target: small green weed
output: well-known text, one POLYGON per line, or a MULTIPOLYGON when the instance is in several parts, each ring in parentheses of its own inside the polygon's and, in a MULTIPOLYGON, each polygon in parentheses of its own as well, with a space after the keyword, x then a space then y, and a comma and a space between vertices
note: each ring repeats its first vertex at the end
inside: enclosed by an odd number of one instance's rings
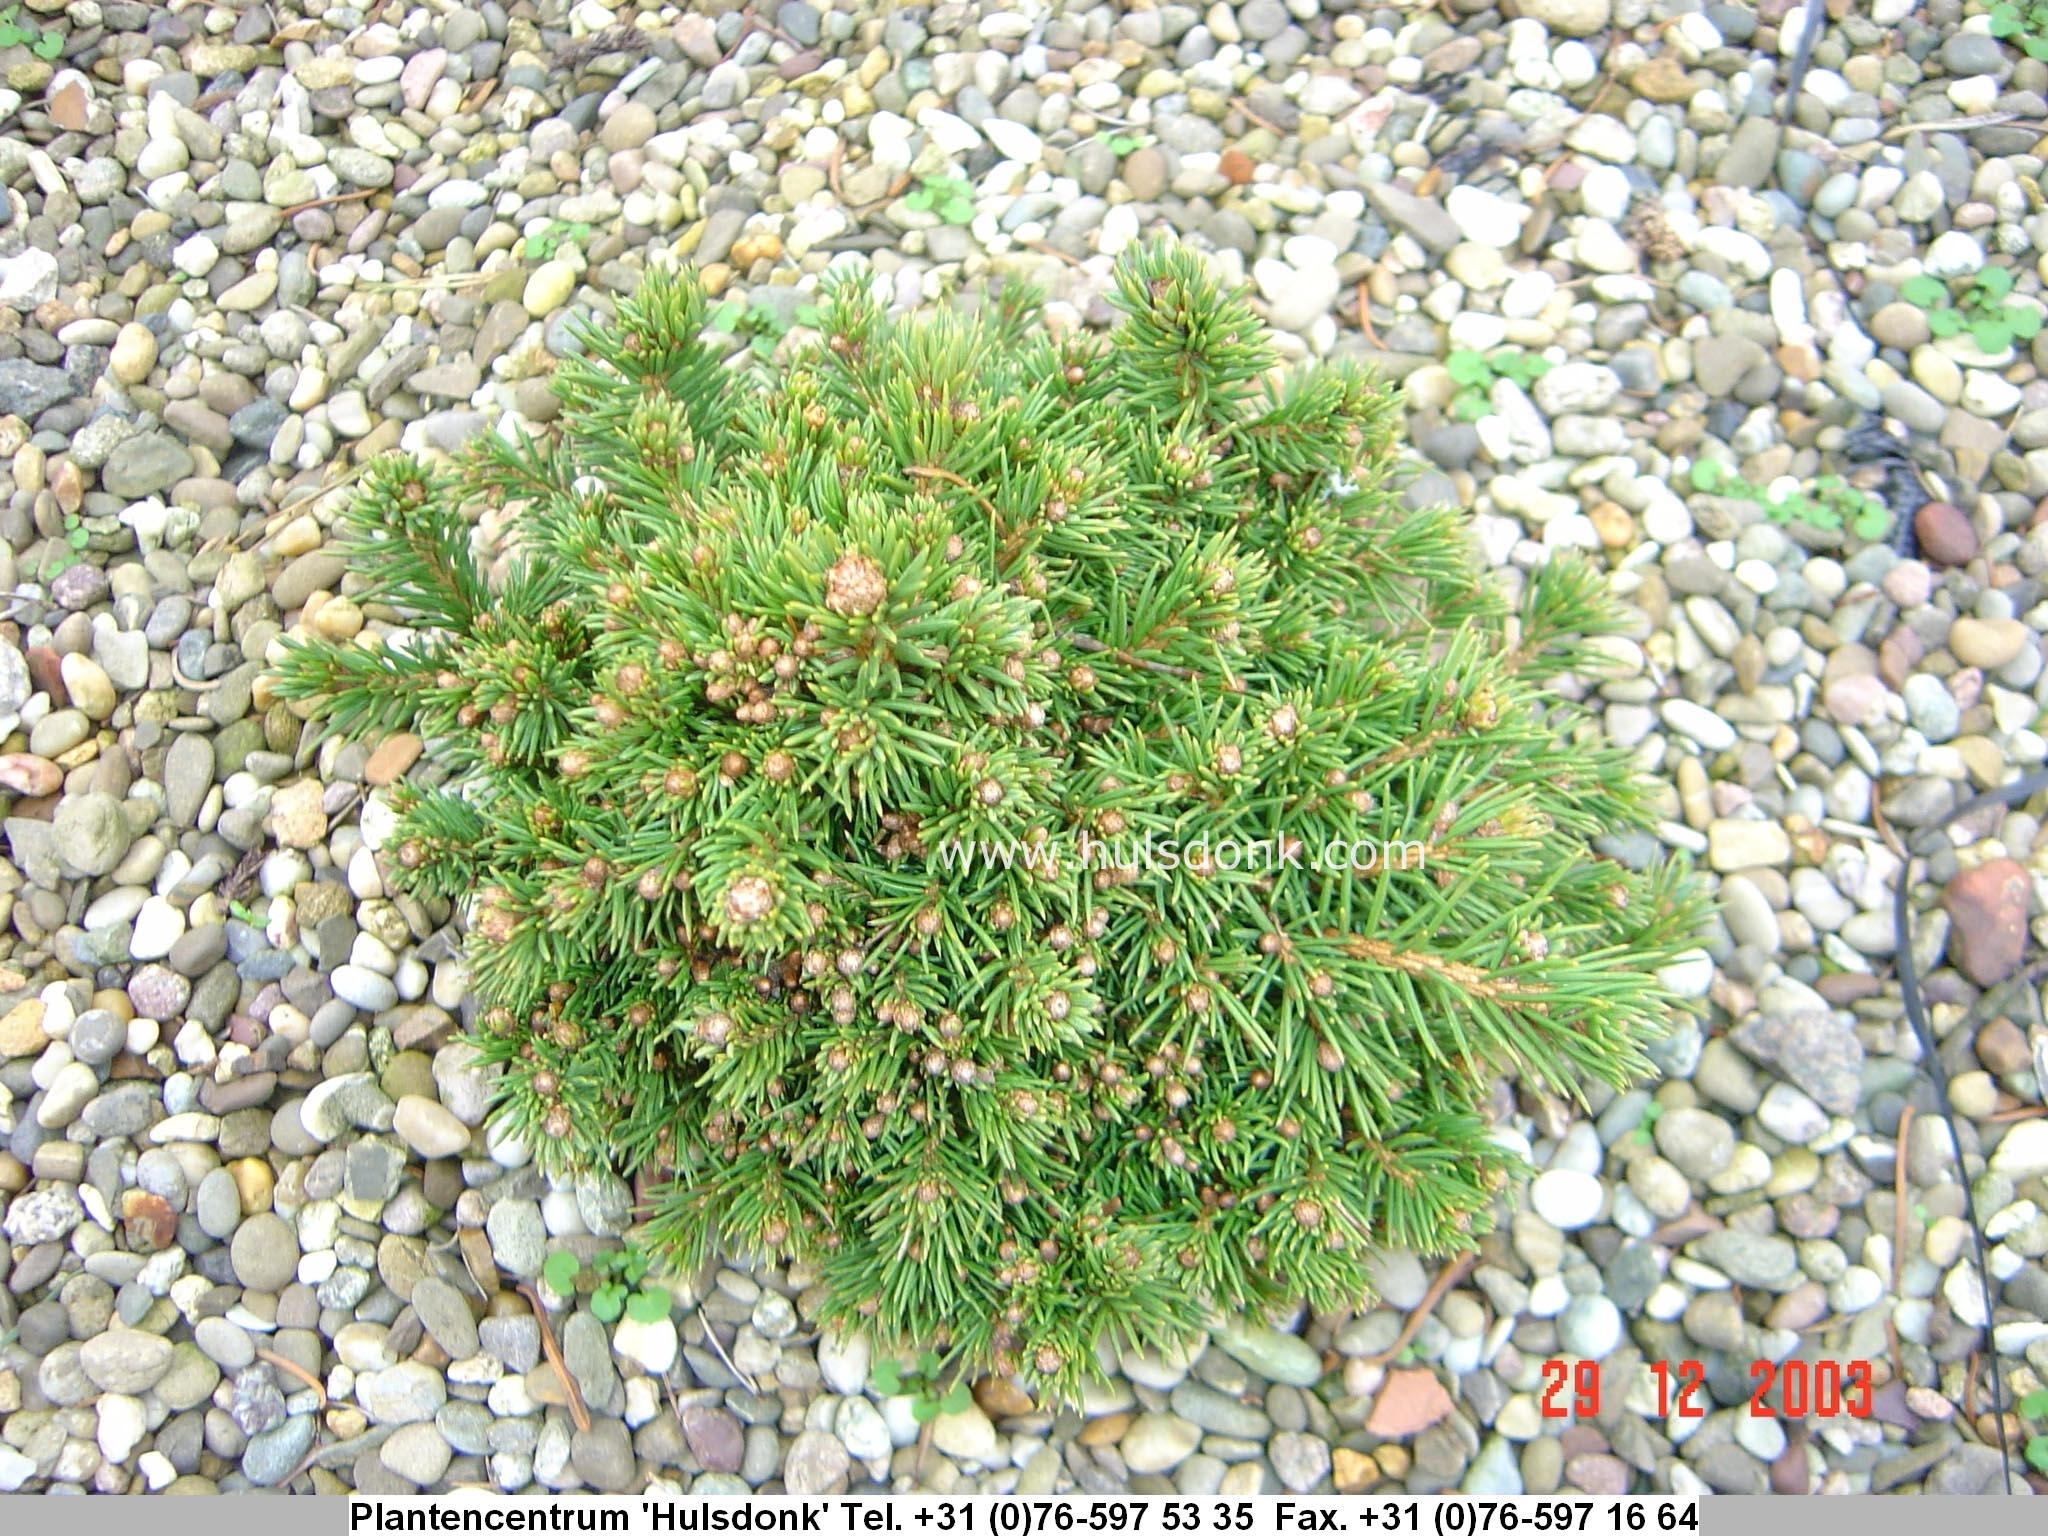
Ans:
POLYGON ((65 513, 64 518, 66 548, 50 557, 45 567, 45 575, 52 579, 82 562, 83 554, 90 542, 90 531, 84 527, 77 513, 65 513))
POLYGON ((1848 485, 1839 475, 1818 476, 1807 490, 1777 496, 1748 484, 1731 466, 1713 459, 1697 459, 1689 470, 1693 489, 1705 494, 1748 500, 1762 508, 1770 520, 1781 525, 1801 524, 1829 531, 1845 529, 1866 540, 1882 539, 1892 524, 1891 512, 1876 495, 1848 485))
POLYGON ((267 920, 260 911, 244 902, 231 900, 228 904, 231 915, 246 926, 261 930, 267 926, 267 920))
POLYGON ((877 1361, 870 1373, 870 1382, 882 1396, 911 1395, 913 1419, 921 1425, 941 1416, 964 1411, 972 1401, 969 1385, 964 1378, 956 1380, 948 1390, 940 1391, 937 1380, 942 1368, 941 1358, 934 1352, 927 1350, 919 1354, 914 1364, 906 1366, 887 1358, 877 1361))
MULTIPOLYGON (((774 307, 759 302, 750 307, 736 299, 727 299, 715 309, 707 322, 707 328, 715 332, 738 335, 745 338, 749 349, 756 358, 765 361, 772 357, 778 343, 791 327, 774 307)), ((816 304, 806 304, 795 309, 794 318, 796 324, 815 327, 822 322, 823 312, 816 304)))
POLYGON ((1501 347, 1485 353, 1468 349, 1453 350, 1447 357, 1445 367, 1460 388, 1450 405, 1450 415, 1458 421, 1473 422, 1491 413, 1490 391, 1494 382, 1500 379, 1510 380, 1524 390, 1550 370, 1552 363, 1542 356, 1514 347, 1501 347))
POLYGON ((1988 267, 1973 275, 1959 294, 1952 294, 1948 284, 1937 278, 1923 274, 1906 280, 1900 287, 1900 299, 1926 312, 1930 330, 1935 337, 1950 337, 1968 332, 1978 347, 1985 352, 2000 352, 2015 340, 2032 341, 2043 328, 2043 314, 2030 305, 2006 302, 2016 281, 2010 268, 1988 267))
POLYGON ((44 60, 53 60, 62 52, 64 39, 61 34, 44 30, 32 20, 17 19, 20 9, 17 4, 0 11, 0 48, 25 44, 35 56, 44 60))
MULTIPOLYGON (((630 1244, 622 1248, 600 1252, 591 1259, 590 1270, 596 1282, 591 1294, 591 1312, 600 1322, 610 1324, 623 1315, 641 1324, 655 1324, 667 1316, 672 1298, 666 1288, 644 1283, 652 1263, 646 1254, 630 1244)), ((577 1277, 583 1267, 574 1253, 558 1250, 545 1260, 542 1275, 550 1289, 565 1298, 574 1294, 577 1277)))
POLYGON ((540 230, 525 237, 523 243, 524 256, 529 260, 544 261, 551 259, 566 245, 581 246, 590 239, 594 229, 589 223, 551 219, 540 230))
POLYGON ((2033 1426, 2025 1445, 2023 1454, 2027 1465, 2048 1476, 2048 1388, 2030 1393, 2017 1404, 2019 1415, 2033 1426))
POLYGON ((1990 9, 1990 33, 1995 37, 2007 40, 2034 59, 2048 61, 2048 0, 1998 0, 1990 9))
POLYGON ((1653 1099, 1647 1103, 1633 1131, 1633 1135, 1638 1144, 1649 1145, 1654 1142, 1654 1128, 1665 1112, 1665 1106, 1660 1102, 1653 1099))
POLYGON ((1109 130, 1102 130, 1095 135, 1096 141, 1102 144, 1113 154, 1121 158, 1144 146, 1147 140, 1141 136, 1109 130))
POLYGON ((923 176, 920 186, 904 194, 904 205, 912 210, 934 212, 945 224, 966 225, 972 221, 974 213, 971 185, 962 178, 949 174, 923 176))

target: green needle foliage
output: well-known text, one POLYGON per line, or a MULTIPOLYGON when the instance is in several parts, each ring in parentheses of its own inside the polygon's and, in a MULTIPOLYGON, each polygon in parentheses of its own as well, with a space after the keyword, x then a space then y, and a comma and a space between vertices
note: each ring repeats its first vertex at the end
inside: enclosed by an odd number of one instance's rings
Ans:
POLYGON ((1127 253, 1114 274, 1122 322, 1106 339, 1034 329, 1030 297, 895 322, 858 281, 828 286, 817 344, 774 371, 721 367, 693 281, 657 272, 556 373, 564 430, 552 443, 487 436, 452 468, 378 460, 348 515, 359 570, 396 615, 347 645, 291 641, 279 687, 342 731, 419 730, 453 787, 402 794, 387 855, 408 890, 465 904, 483 1052, 503 1066, 502 1115, 554 1173, 613 1162, 659 1188, 644 1240, 685 1269, 719 1249, 815 1263, 836 1322, 943 1354, 948 1374, 1006 1370, 1071 1400, 1107 1342, 1170 1345, 1227 1311, 1292 1297, 1334 1308, 1364 1299, 1375 1248, 1468 1249, 1517 1167, 1490 1125, 1501 1078, 1556 1092, 1635 1078, 1672 1002, 1657 973, 1691 945, 1698 912, 1682 868, 1626 869, 1590 847, 1654 816, 1625 761, 1552 685, 1622 622, 1585 566, 1550 564, 1511 601, 1479 576, 1456 512, 1406 510, 1396 490, 1398 401, 1346 366, 1277 377, 1262 322, 1182 248, 1127 253), (517 541, 487 582, 470 533, 485 506, 509 510, 517 541), (1321 856, 1366 841, 1408 848, 1374 868, 1321 856), (1145 838, 1187 850, 1176 863, 1138 857, 1145 838), (1233 839, 1269 840, 1264 858, 1224 856, 1233 839))

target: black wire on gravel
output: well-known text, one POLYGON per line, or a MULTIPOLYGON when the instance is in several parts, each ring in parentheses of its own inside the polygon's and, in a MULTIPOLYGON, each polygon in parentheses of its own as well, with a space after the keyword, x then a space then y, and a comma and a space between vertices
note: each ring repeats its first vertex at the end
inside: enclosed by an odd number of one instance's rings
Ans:
MULTIPOLYGON (((1967 1170, 1964 1146, 1950 1098, 1948 1077, 1930 1026, 1913 955, 1910 902, 1912 858, 1929 856, 1936 836, 1962 819, 1992 808, 2011 808, 2048 789, 2048 769, 2037 769, 2004 786, 1976 795, 1915 835, 1922 848, 1917 853, 1909 846, 1897 881, 1894 900, 1895 968, 1902 1001, 1936 1093, 1938 1111, 1951 1139, 1965 1195, 1984 1316, 1993 1411, 2005 1494, 2013 1495, 2011 1452, 2006 1429, 2004 1394, 1995 1335, 1995 1307, 1988 1267, 1987 1244, 1977 1205, 1975 1185, 1967 1170)), ((1904 1160, 1909 1151, 1902 1140, 1894 1155, 1904 1160)))
MULTIPOLYGON (((1988 1267, 1987 1242, 1978 1209, 1974 1182, 1967 1173, 1964 1145, 1950 1099, 1948 1077, 1929 1023, 1913 956, 1910 903, 1912 851, 1910 847, 1898 877, 1894 900, 1895 968, 1902 1001, 1935 1090, 1938 1111, 1951 1139, 1962 1181, 1983 1308, 1993 1411, 2005 1495, 2013 1495, 2011 1452, 2005 1421, 2004 1393, 1995 1336, 1995 1307, 1988 1267)), ((1918 478, 1918 468, 1880 423, 1876 435, 1860 428, 1845 445, 1855 458, 1886 464, 1884 496, 1897 522, 1896 546, 1903 555, 1913 551, 1913 519, 1898 504, 1908 475, 1918 478)), ((1933 837, 1965 817, 1995 807, 2012 807, 2048 789, 2048 770, 2036 770, 2007 785, 1971 798, 1919 833, 1923 858, 1933 837)), ((1790 123, 1796 100, 1827 17, 1822 0, 1806 0, 1802 30, 1777 118, 1781 127, 1790 123)), ((1845 301, 1850 295, 1849 287, 1822 247, 1819 254, 1845 301)), ((1903 1160, 1909 1151, 1902 1141, 1894 1154, 1903 1160)))

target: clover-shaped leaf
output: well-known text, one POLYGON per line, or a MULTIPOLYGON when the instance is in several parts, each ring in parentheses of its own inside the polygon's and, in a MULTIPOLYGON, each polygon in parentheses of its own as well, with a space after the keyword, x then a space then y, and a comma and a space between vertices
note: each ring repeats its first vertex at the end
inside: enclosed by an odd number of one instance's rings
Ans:
POLYGON ((1992 266, 1985 268, 1978 273, 1975 280, 1978 293, 1988 299, 1994 301, 2001 300, 2011 293, 2015 280, 2013 271, 2005 267, 1992 266))
POLYGON ((1450 353, 1446 359, 1445 368, 1454 382, 1468 386, 1484 384, 1492 374, 1487 360, 1479 352, 1467 350, 1458 350, 1450 353))
POLYGON ((1900 286, 1899 295, 1903 301, 1923 309, 1932 309, 1945 304, 1949 297, 1947 286, 1938 279, 1926 274, 1920 274, 1907 279, 1900 286))
POLYGON ((580 1265, 576 1255, 567 1251, 558 1251, 549 1255, 543 1264, 542 1276, 551 1291, 564 1296, 571 1294, 580 1265))
POLYGON ((2024 1418, 2030 1420, 2048 1420, 2048 1388, 2042 1388, 2029 1393, 2021 1399, 2017 1405, 2017 1411, 2024 1418))
POLYGON ((625 1304, 626 1315, 635 1322, 645 1325, 658 1323, 668 1316, 671 1298, 669 1292, 663 1287, 651 1286, 634 1291, 628 1298, 625 1304))
POLYGON ((592 1296, 592 1311, 599 1321, 608 1324, 617 1320, 624 1310, 628 1292, 625 1286, 615 1281, 599 1286, 592 1296))
POLYGON ((2041 333, 2043 326, 2043 316, 2040 311, 2023 305, 2009 305, 2002 311, 2002 315, 2013 336, 2023 340, 2031 341, 2041 333))
POLYGON ((936 200, 936 194, 928 187, 920 187, 905 194, 903 201, 906 208, 920 212, 930 210, 936 200))
POLYGON ((870 1371, 870 1383, 881 1396, 895 1396, 901 1393, 903 1384, 901 1367, 895 1360, 886 1358, 875 1362, 870 1371))
POLYGON ((1987 353, 2002 351, 2010 344, 2012 332, 2007 323, 1999 316, 1975 321, 1969 328, 1972 339, 1978 348, 1987 353))
POLYGON ((1950 337, 1960 334, 1964 327, 1964 320, 1961 314, 1952 309, 1943 308, 1930 311, 1927 316, 1930 331, 1936 337, 1950 337))
POLYGON ((1714 494, 1721 488, 1725 475, 1725 467, 1719 461, 1702 458, 1694 461, 1689 472, 1689 476, 1694 489, 1703 493, 1714 494))
POLYGON ((42 32, 31 45, 31 52, 37 57, 46 61, 52 60, 61 52, 63 45, 63 38, 55 32, 42 32))
POLYGON ((1852 533, 1867 540, 1873 540, 1883 537, 1890 525, 1891 519, 1888 509, 1882 503, 1873 498, 1868 498, 1855 513, 1850 525, 1852 533))

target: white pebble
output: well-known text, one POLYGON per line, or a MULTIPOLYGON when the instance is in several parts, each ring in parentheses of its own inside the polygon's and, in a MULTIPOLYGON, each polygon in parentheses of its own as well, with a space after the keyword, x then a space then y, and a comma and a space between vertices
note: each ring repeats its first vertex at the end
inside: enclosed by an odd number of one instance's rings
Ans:
POLYGON ((1553 1168, 1536 1177, 1530 1188, 1530 1202, 1537 1215, 1561 1231, 1576 1231, 1590 1225, 1598 1218, 1604 1199, 1604 1191, 1599 1179, 1587 1173, 1565 1168, 1553 1168))

